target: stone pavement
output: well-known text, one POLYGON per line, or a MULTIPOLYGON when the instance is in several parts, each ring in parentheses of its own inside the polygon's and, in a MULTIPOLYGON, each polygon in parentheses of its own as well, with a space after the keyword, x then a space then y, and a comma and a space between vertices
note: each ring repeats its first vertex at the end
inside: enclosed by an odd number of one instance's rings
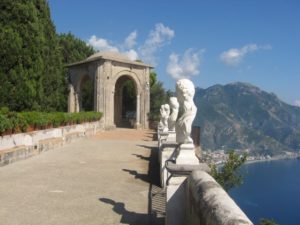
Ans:
POLYGON ((117 129, 113 131, 102 132, 95 136, 79 140, 60 148, 46 152, 34 157, 0 168, 0 225, 103 225, 126 224, 135 225, 164 224, 164 193, 157 185, 159 181, 159 168, 157 164, 157 142, 152 140, 154 133, 148 130, 117 129))

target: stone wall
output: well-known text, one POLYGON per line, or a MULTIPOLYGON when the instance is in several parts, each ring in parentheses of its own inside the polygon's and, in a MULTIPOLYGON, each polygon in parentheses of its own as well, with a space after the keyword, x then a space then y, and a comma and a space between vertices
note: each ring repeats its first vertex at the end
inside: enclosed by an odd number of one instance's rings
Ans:
POLYGON ((73 140, 84 137, 89 136, 95 135, 98 130, 103 130, 103 121, 96 121, 98 122, 93 122, 61 127, 57 128, 42 130, 26 133, 14 134, 12 135, 0 136, 0 166, 8 165, 9 164, 41 153, 41 152, 61 146, 73 140))
POLYGON ((186 192, 186 224, 193 225, 234 225, 253 225, 252 223, 244 213, 225 191, 210 175, 203 171, 194 171, 189 177, 186 184, 187 185, 186 192))

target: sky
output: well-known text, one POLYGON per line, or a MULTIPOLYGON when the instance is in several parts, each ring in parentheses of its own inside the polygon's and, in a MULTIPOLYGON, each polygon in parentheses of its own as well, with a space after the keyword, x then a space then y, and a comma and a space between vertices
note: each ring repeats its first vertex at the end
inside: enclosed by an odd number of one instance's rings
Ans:
POLYGON ((274 93, 281 99, 287 103, 300 106, 300 1, 296 0, 186 0, 105 0, 48 0, 50 7, 52 19, 56 27, 57 32, 62 33, 70 32, 99 51, 114 51, 126 54, 131 59, 139 59, 154 66, 159 80, 163 82, 165 88, 174 90, 177 78, 190 78, 197 87, 206 88, 216 84, 226 84, 234 82, 245 82, 250 83, 268 92, 274 93))

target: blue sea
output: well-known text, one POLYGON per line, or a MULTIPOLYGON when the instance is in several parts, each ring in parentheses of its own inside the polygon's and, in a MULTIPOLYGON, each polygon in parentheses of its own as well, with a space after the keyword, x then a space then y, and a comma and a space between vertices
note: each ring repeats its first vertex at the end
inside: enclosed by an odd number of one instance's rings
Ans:
POLYGON ((244 183, 240 187, 230 190, 229 195, 236 201, 240 207, 254 224, 259 224, 259 219, 262 218, 274 219, 279 225, 300 225, 300 160, 294 159, 292 160, 283 160, 263 162, 254 163, 243 166, 242 173, 244 176, 244 183))

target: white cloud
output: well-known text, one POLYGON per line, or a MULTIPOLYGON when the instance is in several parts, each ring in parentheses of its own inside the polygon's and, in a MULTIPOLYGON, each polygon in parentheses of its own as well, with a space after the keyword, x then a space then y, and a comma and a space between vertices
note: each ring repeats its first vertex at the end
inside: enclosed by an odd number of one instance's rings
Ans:
POLYGON ((124 43, 125 48, 129 48, 129 49, 134 47, 136 44, 137 35, 137 31, 132 31, 134 32, 131 32, 125 40, 124 43))
POLYGON ((200 73, 199 67, 200 65, 200 57, 204 50, 198 51, 194 51, 191 49, 187 49, 184 53, 181 59, 180 58, 178 54, 174 53, 172 53, 169 57, 169 61, 166 69, 167 73, 173 77, 174 79, 187 78, 197 75, 200 73))
POLYGON ((168 44, 175 34, 173 30, 161 23, 155 24, 155 29, 150 31, 148 36, 143 45, 135 48, 136 44, 136 40, 138 35, 137 31, 131 32, 125 39, 123 43, 113 43, 112 41, 102 38, 97 37, 96 35, 92 35, 88 41, 88 45, 92 46, 95 49, 99 51, 108 51, 119 52, 128 56, 132 60, 136 60, 140 58, 143 62, 148 63, 155 65, 156 54, 160 48, 168 44))
POLYGON ((220 58, 223 63, 229 66, 237 66, 243 59, 248 53, 250 53, 254 52, 258 50, 268 50, 272 48, 271 45, 265 45, 259 46, 256 44, 248 44, 239 49, 236 48, 232 48, 220 54, 220 58))
POLYGON ((88 44, 97 50, 102 51, 106 51, 119 52, 119 49, 116 47, 110 44, 108 40, 102 38, 98 38, 94 35, 93 34, 89 40, 88 39, 88 44))
POLYGON ((294 105, 300 107, 300 100, 295 100, 294 103, 294 105))
POLYGON ((134 61, 138 59, 138 53, 133 49, 131 49, 127 51, 126 50, 125 55, 127 55, 127 56, 130 60, 134 61))
POLYGON ((144 44, 139 48, 139 52, 141 57, 144 62, 153 64, 154 65, 156 64, 155 55, 156 52, 162 47, 168 43, 175 36, 175 32, 173 30, 161 23, 159 23, 155 25, 155 29, 151 31, 150 32, 144 44))

